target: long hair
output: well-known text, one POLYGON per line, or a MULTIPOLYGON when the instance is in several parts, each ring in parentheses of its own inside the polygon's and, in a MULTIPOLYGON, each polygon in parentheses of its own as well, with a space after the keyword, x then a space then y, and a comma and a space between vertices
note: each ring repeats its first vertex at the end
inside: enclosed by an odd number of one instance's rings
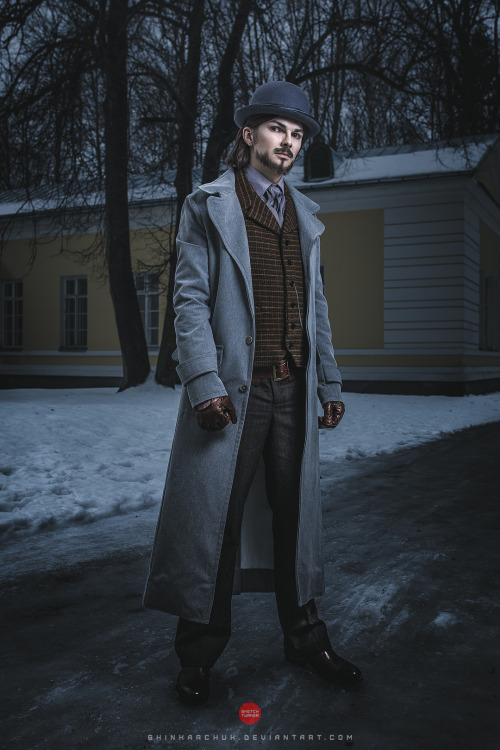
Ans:
MULTIPOLYGON (((250 163, 250 158, 251 148, 244 140, 242 133, 244 127, 249 127, 254 131, 262 124, 272 119, 272 115, 268 114, 252 115, 239 130, 236 137, 233 147, 225 159, 225 164, 236 169, 243 169, 250 163)), ((307 130, 305 126, 302 126, 304 131, 302 146, 307 138, 307 130)))

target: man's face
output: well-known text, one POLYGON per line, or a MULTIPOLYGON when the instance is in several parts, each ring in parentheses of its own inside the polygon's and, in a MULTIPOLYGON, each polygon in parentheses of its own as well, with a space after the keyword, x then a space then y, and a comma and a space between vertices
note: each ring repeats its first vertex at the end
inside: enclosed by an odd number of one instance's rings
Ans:
POLYGON ((277 183, 282 175, 286 175, 290 171, 302 145, 303 135, 303 127, 296 121, 286 119, 280 116, 276 116, 253 130, 249 127, 243 128, 243 137, 251 149, 250 158, 250 165, 262 173, 272 182, 277 183))

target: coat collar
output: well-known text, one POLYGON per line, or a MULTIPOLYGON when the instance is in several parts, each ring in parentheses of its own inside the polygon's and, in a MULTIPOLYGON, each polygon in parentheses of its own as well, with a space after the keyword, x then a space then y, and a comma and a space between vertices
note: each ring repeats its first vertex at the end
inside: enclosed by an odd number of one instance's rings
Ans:
POLYGON ((249 218, 253 221, 278 235, 281 233, 281 228, 279 223, 263 199, 258 194, 242 171, 238 171, 235 175, 235 187, 237 194, 244 216, 249 218))
MULTIPOLYGON (((235 188, 235 171, 230 168, 213 182, 202 184, 199 189, 208 194, 207 203, 207 209, 210 217, 221 238, 226 249, 238 265, 244 277, 251 306, 253 311, 253 298, 250 260, 246 228, 243 215, 235 188)), ((306 275, 308 277, 308 263, 313 242, 324 230, 323 224, 315 217, 314 213, 319 210, 319 205, 302 194, 292 186, 285 182, 294 202, 306 275)))
MULTIPOLYGON (((215 180, 209 183, 202 184, 199 189, 211 195, 222 195, 228 192, 233 192, 235 189, 235 174, 234 169, 230 168, 215 180)), ((305 210, 314 215, 320 209, 319 205, 300 192, 285 180, 285 185, 289 188, 296 205, 298 201, 305 210)))

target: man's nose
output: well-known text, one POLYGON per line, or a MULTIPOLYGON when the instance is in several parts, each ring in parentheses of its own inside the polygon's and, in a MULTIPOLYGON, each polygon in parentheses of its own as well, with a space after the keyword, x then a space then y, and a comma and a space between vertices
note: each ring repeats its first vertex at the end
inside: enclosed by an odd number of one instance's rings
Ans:
POLYGON ((283 132, 282 143, 282 145, 291 146, 292 142, 291 131, 289 132, 283 132))

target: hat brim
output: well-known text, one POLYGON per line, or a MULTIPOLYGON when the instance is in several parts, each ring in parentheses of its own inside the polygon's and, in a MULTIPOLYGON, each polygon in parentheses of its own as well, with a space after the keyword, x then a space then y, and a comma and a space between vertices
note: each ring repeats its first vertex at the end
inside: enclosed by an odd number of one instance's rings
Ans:
POLYGON ((250 105, 237 109, 234 115, 234 122, 240 127, 244 126, 249 117, 260 114, 281 115, 284 117, 297 121, 307 127, 309 137, 313 137, 320 131, 321 127, 317 121, 300 110, 294 108, 284 107, 281 105, 259 105, 250 105))

